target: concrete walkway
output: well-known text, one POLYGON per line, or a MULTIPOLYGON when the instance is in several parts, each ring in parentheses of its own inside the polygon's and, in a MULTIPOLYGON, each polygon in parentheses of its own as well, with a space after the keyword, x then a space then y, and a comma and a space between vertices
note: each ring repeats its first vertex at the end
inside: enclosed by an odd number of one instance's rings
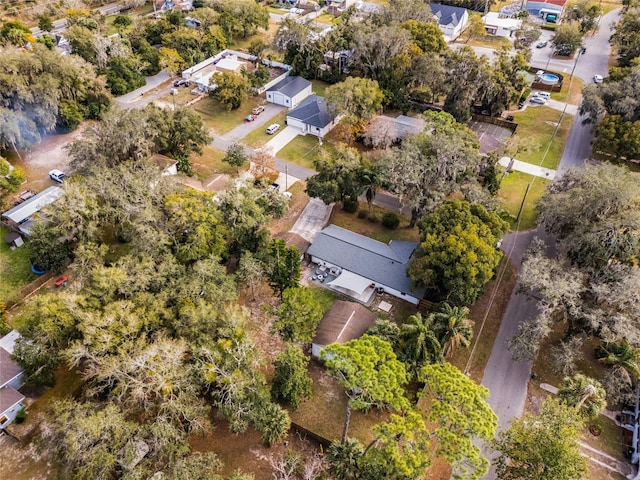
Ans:
POLYGON ((274 155, 282 149, 297 136, 303 132, 299 128, 291 126, 286 126, 280 133, 270 140, 265 144, 264 148, 267 149, 274 155))
POLYGON ((312 244, 318 234, 326 225, 329 219, 334 204, 326 205, 322 200, 315 198, 311 198, 309 202, 293 226, 290 232, 298 235, 312 244))
POLYGON ((529 174, 550 180, 553 180, 556 174, 556 170, 549 169, 528 163, 513 159, 509 157, 502 157, 498 163, 505 168, 529 174))

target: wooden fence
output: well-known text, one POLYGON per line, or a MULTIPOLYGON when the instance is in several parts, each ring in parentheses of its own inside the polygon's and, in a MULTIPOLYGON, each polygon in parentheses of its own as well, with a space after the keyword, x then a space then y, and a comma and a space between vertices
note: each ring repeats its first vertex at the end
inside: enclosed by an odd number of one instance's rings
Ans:
POLYGON ((479 122, 488 123, 496 125, 510 130, 513 134, 516 130, 518 125, 517 123, 508 121, 500 117, 494 117, 486 115, 482 115, 472 114, 472 120, 479 122))
POLYGON ((332 441, 313 432, 293 422, 291 424, 291 429, 295 431, 301 435, 305 438, 316 442, 321 445, 325 448, 327 448, 331 445, 332 441))
POLYGON ((13 308, 17 305, 21 303, 38 290, 48 281, 54 276, 54 273, 49 272, 38 277, 38 278, 21 289, 16 296, 15 300, 10 300, 6 302, 6 307, 8 310, 13 308))

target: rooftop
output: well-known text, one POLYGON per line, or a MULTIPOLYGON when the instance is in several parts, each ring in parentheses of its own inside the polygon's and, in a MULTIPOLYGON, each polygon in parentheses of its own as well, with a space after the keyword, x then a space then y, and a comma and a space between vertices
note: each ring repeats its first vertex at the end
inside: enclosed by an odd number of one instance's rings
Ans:
POLYGON ((316 331, 313 343, 317 345, 324 346, 334 343, 345 343, 351 340, 356 339, 363 335, 374 323, 376 319, 376 315, 360 304, 352 302, 337 300, 332 306, 322 319, 316 331))
POLYGON ((19 375, 23 370, 17 363, 12 360, 10 354, 4 349, 0 347, 0 387, 4 386, 19 375))
POLYGON ((290 111, 287 116, 300 120, 309 125, 321 128, 323 128, 330 124, 335 118, 335 116, 328 112, 325 98, 315 95, 310 95, 295 108, 290 111))
POLYGON ((17 224, 21 223, 39 211, 43 208, 59 199, 65 193, 60 187, 52 186, 39 193, 2 214, 3 217, 9 219, 17 224))
POLYGON ((448 5, 434 4, 430 4, 432 12, 438 19, 439 25, 458 25, 463 17, 466 11, 466 9, 460 7, 456 7, 448 5))
POLYGON ((288 76, 282 80, 272 87, 267 90, 273 92, 278 92, 289 97, 293 97, 311 85, 311 82, 299 76, 288 76))
POLYGON ((17 404, 22 402, 26 397, 13 388, 8 386, 3 386, 5 387, 0 388, 0 414, 5 412, 17 404))

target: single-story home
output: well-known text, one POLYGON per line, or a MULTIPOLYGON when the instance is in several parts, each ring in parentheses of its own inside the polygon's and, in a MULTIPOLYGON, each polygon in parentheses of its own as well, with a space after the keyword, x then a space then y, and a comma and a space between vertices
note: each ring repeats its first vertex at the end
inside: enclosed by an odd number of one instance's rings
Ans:
POLYGON ((464 8, 447 5, 435 4, 430 4, 431 9, 437 20, 440 28, 443 33, 445 40, 450 41, 455 40, 467 26, 469 19, 468 11, 464 8))
POLYGON ((315 95, 311 95, 304 100, 296 107, 289 111, 286 117, 287 125, 301 129, 303 134, 310 134, 322 139, 336 124, 336 116, 328 111, 325 98, 315 95))
POLYGON ((520 19, 501 16, 498 12, 489 12, 482 18, 485 25, 485 29, 488 35, 510 38, 514 35, 516 31, 520 29, 523 21, 520 19))
POLYGON ((327 0, 326 2, 327 12, 334 15, 340 15, 350 7, 356 4, 356 0, 327 0))
POLYGON ((539 17, 548 22, 554 23, 558 23, 563 13, 566 0, 537 0, 533 1, 527 1, 525 8, 530 15, 539 17))
POLYGON ((376 322, 376 315, 360 304, 353 302, 337 300, 332 306, 319 323, 316 333, 312 342, 312 356, 319 358, 322 348, 335 343, 345 343, 360 337, 376 322))
POLYGON ((13 421, 22 407, 22 403, 25 398, 18 390, 24 384, 23 379, 23 371, 21 367, 10 358, 14 350, 15 342, 20 336, 18 332, 14 330, 0 339, 0 429, 3 429, 13 421))
POLYGON ((371 121, 363 137, 365 145, 374 148, 387 148, 398 143, 403 139, 409 136, 417 135, 423 131, 425 127, 425 121, 421 118, 402 115, 394 118, 383 115, 379 115, 371 121))
POLYGON ((177 162, 178 161, 161 154, 155 153, 150 157, 162 170, 162 176, 170 176, 177 175, 177 162))
POLYGON ((360 298, 367 289, 382 291, 417 305, 424 296, 426 288, 412 288, 411 281, 406 272, 411 258, 418 246, 416 242, 401 241, 393 240, 386 244, 331 224, 321 231, 307 250, 307 255, 313 263, 335 270, 338 274, 336 278, 324 284, 330 288, 354 298, 360 298))
POLYGON ((53 203, 63 196, 64 192, 61 187, 52 186, 3 213, 2 216, 9 224, 18 228, 23 233, 28 235, 31 227, 34 222, 30 220, 32 216, 39 212, 44 207, 53 203))
POLYGON ((312 93, 312 85, 310 81, 298 76, 288 76, 266 91, 266 98, 268 102, 291 108, 295 107, 312 93))

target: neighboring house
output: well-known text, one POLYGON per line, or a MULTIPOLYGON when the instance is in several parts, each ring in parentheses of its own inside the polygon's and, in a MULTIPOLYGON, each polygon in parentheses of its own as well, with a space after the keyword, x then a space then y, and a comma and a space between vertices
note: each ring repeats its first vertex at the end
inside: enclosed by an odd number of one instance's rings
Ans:
POLYGON ((316 95, 312 95, 304 100, 295 108, 288 112, 286 119, 287 125, 301 129, 303 134, 310 134, 322 139, 335 125, 336 121, 336 117, 327 110, 326 99, 316 95))
POLYGON ((151 158, 162 170, 162 176, 172 176, 178 174, 177 167, 177 161, 162 154, 154 153, 151 158))
POLYGON ((337 300, 332 306, 319 323, 315 336, 312 342, 312 357, 319 358, 321 350, 326 346, 337 343, 345 343, 360 337, 375 323, 376 317, 373 313, 363 306, 357 303, 347 301, 337 300))
POLYGON ((16 340, 20 336, 18 332, 14 330, 0 339, 0 429, 3 429, 13 421, 22 407, 22 403, 25 398, 18 390, 24 384, 23 379, 23 371, 21 367, 11 359, 16 340))
POLYGON ((432 12, 436 17, 440 28, 443 33, 445 40, 450 41, 454 40, 460 35, 467 25, 469 20, 469 16, 467 10, 463 8, 446 5, 436 4, 430 4, 432 12))
POLYGON ((188 11, 193 10, 193 0, 159 0, 155 1, 154 8, 156 12, 163 12, 171 10, 184 11, 188 11))
POLYGON ((312 94, 312 85, 310 81, 298 76, 287 76, 281 81, 267 90, 266 94, 266 98, 268 102, 287 107, 292 108, 296 107, 299 103, 312 94))
POLYGON ((43 208, 48 205, 53 203, 63 196, 64 192, 61 187, 52 186, 7 211, 1 215, 12 226, 19 229, 23 233, 28 235, 34 222, 31 218, 43 208))
POLYGON ((326 2, 327 12, 334 15, 340 15, 346 11, 350 7, 356 4, 356 0, 327 0, 326 2))
POLYGON ((509 38, 516 34, 514 33, 521 28, 522 20, 520 19, 504 17, 496 12, 491 12, 483 17, 483 20, 487 34, 489 35, 509 38))
POLYGON ((425 127, 425 121, 420 118, 410 117, 403 115, 394 118, 383 115, 379 115, 372 120, 363 136, 365 145, 374 148, 386 148, 399 143, 408 136, 416 135, 423 131, 425 127))
POLYGON ((550 23, 558 23, 559 20, 563 13, 566 0, 538 0, 534 1, 527 1, 525 8, 530 15, 539 17, 550 23))
POLYGON ((332 289, 352 297, 360 299, 376 290, 382 291, 417 305, 423 297, 426 289, 422 288, 413 289, 409 278, 406 273, 410 259, 418 246, 416 242, 399 241, 393 240, 388 244, 358 234, 334 225, 329 225, 320 232, 306 252, 312 262, 338 272, 336 278, 324 284, 332 289))

